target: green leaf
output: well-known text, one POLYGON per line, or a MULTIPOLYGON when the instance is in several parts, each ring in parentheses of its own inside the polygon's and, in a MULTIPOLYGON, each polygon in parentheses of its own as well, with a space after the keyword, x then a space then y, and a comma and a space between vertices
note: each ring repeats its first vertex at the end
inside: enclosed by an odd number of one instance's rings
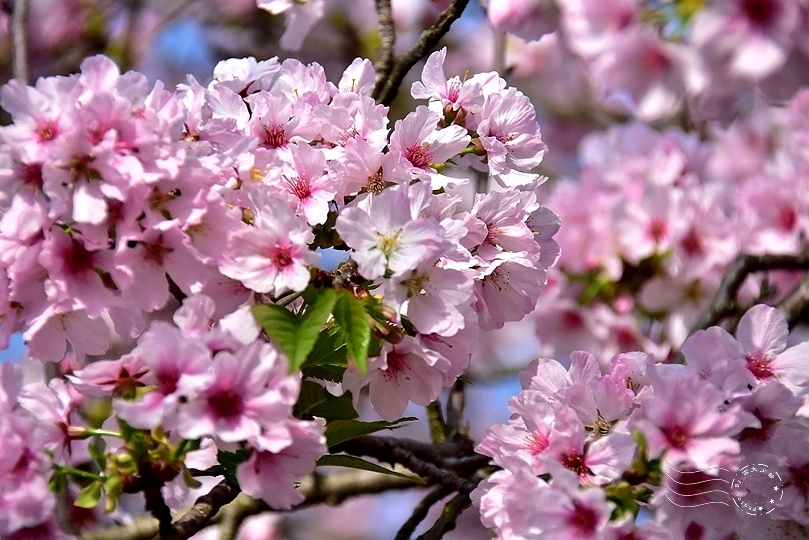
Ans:
POLYGON ((333 310, 338 299, 338 292, 333 289, 324 289, 320 293, 314 303, 308 307, 301 321, 300 327, 298 347, 298 353, 300 357, 300 361, 296 367, 301 366, 314 347, 322 330, 333 310))
POLYGON ((281 350, 289 360, 290 366, 290 372, 294 372, 296 364, 296 357, 298 345, 298 330, 300 325, 296 316, 284 307, 273 305, 255 305, 252 309, 253 315, 269 337, 281 350))
POLYGON ((53 474, 49 480, 48 487, 52 492, 59 493, 63 493, 67 488, 67 481, 66 476, 61 470, 57 469, 53 474))
POLYGON ((74 503, 75 506, 83 508, 94 508, 100 501, 102 494, 103 481, 94 481, 82 490, 77 497, 74 503))
POLYGON ((305 415, 318 416, 328 420, 335 419, 353 419, 358 417, 358 413, 354 409, 352 402, 351 394, 347 392, 338 397, 331 394, 321 385, 311 381, 303 381, 301 391, 294 411, 295 417, 301 417, 305 415))
POLYGON ((95 463, 99 466, 100 470, 106 470, 106 458, 103 452, 98 447, 95 443, 92 443, 87 446, 88 452, 95 463))
POLYGON ((408 479, 418 483, 424 483, 424 481, 415 477, 405 475, 357 457, 345 455, 325 455, 317 461, 317 466, 336 466, 364 470, 408 479))
POLYGON ((327 423, 325 431, 328 447, 334 446, 342 442, 373 433, 381 430, 390 429, 401 427, 400 423, 416 421, 416 417, 406 417, 392 422, 382 421, 366 422, 362 422, 355 420, 334 420, 327 423))
POLYGON ((346 342, 338 328, 330 328, 320 332, 315 344, 308 357, 304 365, 323 365, 328 364, 342 366, 347 366, 346 356, 347 352, 346 342))
POLYGON ((282 351, 290 361, 290 372, 296 372, 304 362, 314 346, 322 329, 338 299, 337 291, 330 289, 324 289, 317 297, 314 303, 308 307, 304 315, 300 318, 283 307, 275 305, 257 305, 252 308, 254 316, 270 338, 282 351))
POLYGON ((365 311, 362 302, 349 292, 344 290, 334 309, 334 319, 346 344, 349 357, 353 359, 361 373, 367 373, 368 350, 371 336, 371 324, 369 316, 365 311))
POLYGON ((233 452, 221 450, 218 450, 217 455, 219 464, 223 466, 225 470, 223 477, 234 485, 239 485, 236 476, 236 470, 239 465, 244 462, 250 457, 251 451, 244 449, 240 449, 233 452))
POLYGON ((341 382, 347 366, 341 366, 329 364, 325 364, 321 365, 304 366, 302 370, 303 375, 309 378, 327 380, 333 382, 341 382))

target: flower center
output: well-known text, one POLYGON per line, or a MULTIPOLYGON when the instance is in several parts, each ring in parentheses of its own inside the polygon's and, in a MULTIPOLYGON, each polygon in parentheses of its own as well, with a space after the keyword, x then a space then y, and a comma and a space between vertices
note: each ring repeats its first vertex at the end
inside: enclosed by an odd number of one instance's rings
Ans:
POLYGON ((527 436, 526 440, 527 450, 532 456, 536 456, 543 452, 549 446, 549 437, 538 432, 535 432, 527 436))
POLYGON ((303 200, 309 198, 312 194, 311 187, 308 181, 307 181, 299 177, 291 179, 286 178, 287 189, 291 194, 295 195, 298 199, 303 200))
POLYGON ((685 430, 682 426, 674 425, 675 426, 670 426, 663 429, 663 434, 669 442, 672 448, 680 449, 684 449, 689 439, 689 432, 685 430))
POLYGON ((398 241, 401 231, 396 231, 395 233, 386 235, 378 233, 378 239, 377 248, 388 258, 392 255, 393 251, 398 247, 399 241, 398 241))
POLYGON ((264 126, 264 134, 263 147, 274 149, 285 147, 288 141, 283 128, 279 126, 268 127, 264 126))
POLYGON ((758 380, 765 381, 774 378, 775 374, 772 365, 772 356, 764 354, 764 355, 758 354, 760 355, 747 355, 746 359, 747 361, 747 367, 750 371, 758 380))
POLYGON ((243 414, 244 405, 241 396, 231 390, 226 390, 208 397, 208 402, 212 409, 222 418, 232 418, 243 414))
POLYGON ((561 459, 561 462, 563 466, 572 471, 577 473, 580 477, 583 476, 591 475, 592 471, 586 466, 584 455, 576 452, 571 452, 563 455, 561 459))
POLYGON ((574 509, 568 518, 568 524, 578 536, 583 537, 592 535, 595 531, 598 521, 598 516, 594 510, 577 502, 573 503, 574 509))
POLYGON ((647 233, 651 239, 653 239, 656 244, 660 244, 667 236, 667 224, 664 219, 658 218, 653 218, 648 225, 647 233))
POLYGON ((285 246, 280 247, 276 247, 273 251, 270 257, 272 261, 275 266, 281 268, 285 268, 289 266, 293 263, 293 258, 289 247, 285 246))
POLYGON ((429 145, 422 145, 416 146, 414 145, 406 150, 406 156, 413 166, 420 168, 426 168, 432 160, 433 154, 429 149, 429 145))
POLYGON ((750 22, 757 26, 762 27, 766 26, 772 23, 777 13, 777 4, 771 0, 744 0, 742 3, 742 10, 750 22))
POLYGON ((455 103, 459 96, 462 85, 462 83, 458 77, 454 77, 449 81, 448 88, 447 97, 450 102, 455 103))
POLYGON ((58 132, 58 126, 55 122, 51 120, 47 120, 37 125, 35 131, 39 142, 51 141, 57 136, 58 132))

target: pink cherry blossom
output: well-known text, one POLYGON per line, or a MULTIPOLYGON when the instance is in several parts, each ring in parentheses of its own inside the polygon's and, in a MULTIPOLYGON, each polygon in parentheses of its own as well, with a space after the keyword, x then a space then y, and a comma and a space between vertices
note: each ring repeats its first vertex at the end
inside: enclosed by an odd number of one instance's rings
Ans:
POLYGON ((674 376, 664 379, 654 370, 647 370, 647 376, 652 383, 654 392, 645 395, 643 412, 633 416, 629 428, 640 429, 648 441, 650 455, 658 456, 664 453, 664 458, 672 467, 688 462, 697 468, 717 467, 726 457, 739 454, 740 445, 734 437, 746 427, 757 427, 758 421, 751 415, 741 410, 738 405, 725 409, 722 405, 724 397, 715 387, 693 376, 674 376), (679 397, 686 394, 692 397, 685 402, 679 397))
POLYGON ((471 81, 463 81, 457 76, 447 79, 445 75, 443 66, 445 62, 447 51, 445 47, 429 55, 422 71, 421 81, 414 82, 411 89, 411 95, 416 99, 428 99, 430 108, 440 114, 444 114, 444 108, 448 107, 455 112, 461 109, 472 112, 478 112, 483 104, 483 95, 480 86, 471 81))
POLYGON ((526 174, 532 169, 538 166, 541 162, 547 147, 542 140, 539 125, 536 120, 536 113, 529 99, 517 89, 509 88, 501 92, 487 96, 480 114, 480 120, 477 130, 488 160, 489 172, 502 187, 511 187, 525 185, 537 179, 537 175, 526 174))
POLYGON ((254 452, 248 460, 240 465, 237 470, 237 478, 244 493, 263 500, 271 507, 279 510, 290 509, 305 499, 304 495, 295 488, 294 482, 314 468, 316 460, 326 452, 325 438, 322 433, 322 424, 289 419, 286 427, 292 435, 293 442, 278 452, 260 451, 254 452))
POLYGON ((345 243, 354 250, 352 257, 357 263, 361 274, 369 280, 383 276, 387 268, 396 276, 412 270, 436 255, 444 244, 440 226, 434 218, 415 218, 411 210, 411 201, 428 190, 429 186, 422 182, 409 187, 405 185, 395 186, 382 192, 371 200, 368 209, 352 206, 346 208, 339 216, 335 227, 345 243))
POLYGON ((459 154, 469 143, 471 139, 465 128, 455 124, 439 130, 440 116, 423 105, 419 107, 403 119, 396 122, 389 146, 391 153, 400 155, 411 164, 410 171, 414 177, 432 181, 434 188, 443 187, 452 181, 443 175, 439 175, 432 166, 442 164, 451 158, 459 154))
POLYGON ((185 403, 179 406, 177 428, 179 434, 188 439, 196 439, 206 435, 231 443, 245 440, 254 441, 260 437, 263 426, 285 422, 299 388, 298 381, 292 377, 286 377, 286 364, 269 345, 256 342, 237 355, 224 351, 214 357, 210 379, 196 389, 185 403))
POLYGON ((309 271, 308 266, 314 264, 319 258, 317 254, 309 249, 308 244, 314 238, 311 230, 293 214, 284 203, 267 199, 262 202, 254 227, 246 227, 230 235, 225 261, 220 266, 220 270, 224 275, 238 280, 247 287, 258 292, 274 294, 279 294, 289 290, 298 291, 305 289, 309 281, 309 271))
POLYGON ((380 356, 369 361, 369 374, 362 377, 353 365, 344 374, 343 384, 358 400, 361 387, 369 385, 371 404, 383 419, 392 421, 401 417, 408 403, 412 402, 419 405, 427 405, 436 399, 443 384, 441 372, 434 366, 436 359, 428 355, 422 346, 413 337, 405 336, 403 340, 395 345, 384 344, 380 356))

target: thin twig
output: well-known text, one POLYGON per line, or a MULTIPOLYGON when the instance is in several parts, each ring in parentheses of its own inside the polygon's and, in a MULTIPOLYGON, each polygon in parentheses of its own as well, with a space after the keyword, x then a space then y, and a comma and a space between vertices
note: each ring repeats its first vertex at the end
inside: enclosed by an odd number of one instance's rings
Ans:
POLYGON ((26 26, 28 0, 13 0, 12 23, 12 37, 14 54, 13 61, 13 74, 15 78, 27 84, 29 81, 29 71, 26 26))
POLYGON ((493 64, 493 70, 503 75, 506 71, 507 36, 506 32, 495 31, 494 37, 493 64))
POLYGON ((447 425, 449 429, 451 437, 461 437, 465 438, 468 436, 469 426, 464 416, 465 398, 465 383, 462 378, 457 378, 451 390, 447 404, 447 425))
POLYGON ((132 52, 133 46, 137 35, 138 23, 143 6, 143 0, 129 0, 127 8, 127 20, 126 29, 124 34, 120 60, 121 66, 124 70, 128 70, 133 65, 132 52))
POLYGON ((470 0, 453 0, 450 4, 442 13, 438 20, 434 25, 423 31, 416 45, 395 63, 388 77, 380 80, 375 89, 373 96, 380 104, 389 105, 393 101, 403 80, 412 67, 421 59, 427 56, 449 30, 453 22, 459 19, 470 0))
POLYGON ((726 272, 715 297, 710 306, 691 328, 688 335, 717 324, 727 317, 737 312, 739 308, 736 298, 737 292, 744 282, 748 275, 766 270, 779 269, 789 269, 794 270, 809 269, 809 251, 795 255, 783 255, 771 254, 759 255, 741 254, 726 272))
POLYGON ((379 21, 379 28, 380 44, 379 57, 374 67, 377 75, 377 85, 388 77, 393 66, 395 42, 396 37, 391 4, 391 0, 374 0, 379 21))
POLYGON ((451 489, 445 486, 440 486, 426 495, 424 499, 415 507, 412 514, 399 530, 393 540, 409 540, 418 526, 427 516, 430 509, 442 499, 451 493, 451 489))
POLYGON ((456 527, 457 519, 463 511, 471 505, 471 501, 468 494, 460 493, 447 503, 442 513, 430 529, 416 539, 419 540, 440 540, 448 532, 452 530, 456 527))
POLYGON ((431 439, 435 445, 439 445, 444 443, 448 434, 448 430, 441 411, 440 404, 436 401, 429 404, 426 409, 431 439))
POLYGON ((225 467, 221 465, 216 465, 204 470, 192 468, 187 469, 192 477, 210 477, 223 476, 226 471, 225 467))
POLYGON ((794 327, 798 323, 806 319, 807 311, 809 307, 809 273, 806 273, 799 283, 779 306, 779 308, 787 321, 790 328, 794 327))

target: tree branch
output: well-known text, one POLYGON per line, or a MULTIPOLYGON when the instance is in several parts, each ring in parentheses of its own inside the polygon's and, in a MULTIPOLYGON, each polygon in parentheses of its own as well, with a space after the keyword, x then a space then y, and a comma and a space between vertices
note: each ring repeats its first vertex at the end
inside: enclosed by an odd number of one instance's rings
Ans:
POLYGON ((438 44, 441 39, 449 30, 453 22, 459 18, 470 0, 452 0, 450 4, 442 13, 438 21, 431 27, 423 31, 416 45, 395 63, 388 77, 379 80, 373 94, 374 98, 383 105, 389 105, 394 99, 402 82, 407 74, 418 61, 426 56, 438 44))
POLYGON ((414 509, 412 514, 399 530, 393 540, 409 540, 418 526, 426 517, 432 507, 442 499, 451 493, 451 489, 445 486, 439 486, 434 490, 425 496, 425 497, 414 509))
MULTIPOLYGON (((300 489, 306 498, 295 510, 319 504, 337 505, 349 498, 392 490, 411 489, 424 487, 411 479, 386 475, 360 470, 350 470, 327 475, 316 481, 313 473, 302 480, 300 489)), ((237 489, 226 482, 222 482, 213 488, 211 492, 199 498, 193 507, 172 525, 177 538, 188 538, 206 526, 216 523, 239 522, 252 515, 271 510, 263 501, 254 499, 242 493, 237 496, 237 489)), ((159 532, 159 524, 155 518, 141 518, 130 524, 86 531, 80 536, 80 540, 152 540, 159 532)))
POLYGON ((736 298, 739 289, 748 275, 766 270, 781 269, 794 270, 809 269, 809 252, 805 252, 795 255, 779 255, 771 254, 759 255, 741 254, 726 272, 715 297, 710 306, 690 329, 689 336, 697 331, 717 324, 727 317, 738 311, 739 307, 736 298))
POLYGON ((461 378, 457 378, 451 390, 447 405, 447 425, 449 429, 451 438, 459 437, 468 438, 469 428, 468 422, 465 419, 463 414, 465 406, 465 383, 461 378))
POLYGON ((439 540, 448 532, 454 529, 456 526, 457 519, 463 511, 471 505, 471 501, 468 494, 460 493, 447 503, 438 519, 428 531, 418 537, 418 540, 439 540))
POLYGON ((807 308, 809 308, 809 273, 807 273, 793 290, 781 303, 779 307, 784 316, 787 321, 790 328, 794 327, 798 323, 806 319, 807 315, 807 308))
POLYGON ((166 533, 162 533, 158 538, 162 540, 179 540, 189 538, 207 526, 212 518, 216 515, 223 506, 233 501, 239 493, 238 487, 224 480, 212 488, 209 493, 198 498, 194 505, 179 519, 171 525, 171 530, 166 533))
POLYGON ((335 446, 333 450, 357 456, 369 456, 386 463, 403 465, 413 472, 432 481, 448 487, 461 493, 471 493, 475 488, 477 484, 447 469, 441 449, 448 445, 435 448, 425 444, 433 451, 424 453, 419 445, 412 441, 365 436, 350 440, 335 446), (429 457, 424 459, 428 453, 429 457))
POLYGON ((12 38, 14 55, 13 58, 13 76, 26 84, 29 82, 29 70, 26 28, 27 8, 28 0, 13 0, 12 17, 12 38))
POLYGON ((164 483, 163 479, 159 479, 150 462, 141 462, 138 466, 141 487, 145 501, 146 510, 150 512, 158 521, 159 532, 162 537, 168 538, 172 530, 172 518, 171 511, 163 498, 161 490, 164 483))
POLYGON ((377 87, 379 87, 381 82, 387 79, 390 74, 394 61, 394 52, 396 35, 392 12, 391 0, 375 0, 376 11, 378 12, 380 44, 379 57, 376 63, 375 68, 377 76, 377 87))
POLYGON ((439 445, 444 443, 448 434, 448 429, 443 417, 439 402, 438 401, 434 401, 427 406, 427 416, 431 439, 435 444, 439 445))

